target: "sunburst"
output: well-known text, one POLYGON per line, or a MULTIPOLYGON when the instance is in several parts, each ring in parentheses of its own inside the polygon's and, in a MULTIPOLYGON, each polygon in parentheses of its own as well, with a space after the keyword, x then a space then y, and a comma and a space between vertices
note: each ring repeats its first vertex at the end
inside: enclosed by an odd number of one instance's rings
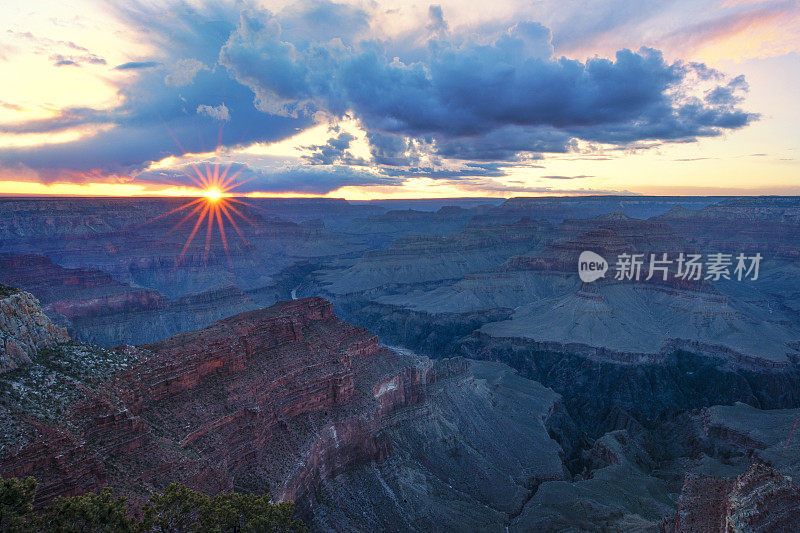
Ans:
POLYGON ((250 246, 237 220, 238 219, 254 224, 236 205, 253 206, 234 196, 234 190, 248 181, 236 181, 242 169, 230 174, 232 163, 221 169, 218 159, 213 165, 205 163, 202 169, 195 163, 190 162, 193 173, 184 172, 198 191, 199 196, 178 207, 149 220, 146 223, 188 210, 181 220, 171 228, 169 232, 173 232, 192 220, 192 228, 187 239, 175 261, 175 269, 179 266, 198 233, 205 229, 205 244, 203 257, 204 265, 210 256, 212 235, 218 231, 224 249, 228 265, 232 268, 226 225, 230 225, 244 243, 250 246))

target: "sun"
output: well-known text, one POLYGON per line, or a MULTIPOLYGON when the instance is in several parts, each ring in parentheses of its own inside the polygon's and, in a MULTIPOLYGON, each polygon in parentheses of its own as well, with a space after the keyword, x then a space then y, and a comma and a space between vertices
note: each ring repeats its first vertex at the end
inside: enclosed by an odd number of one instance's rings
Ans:
POLYGON ((202 194, 204 196, 211 202, 215 202, 222 198, 223 194, 218 188, 210 188, 203 191, 202 194))
POLYGON ((233 190, 250 180, 236 182, 236 178, 242 172, 242 168, 230 175, 231 163, 221 170, 218 159, 212 166, 206 163, 204 170, 199 166, 191 162, 189 163, 196 175, 186 172, 186 175, 196 186, 193 200, 152 218, 145 222, 145 224, 182 211, 187 214, 169 231, 174 231, 190 220, 194 219, 194 223, 186 241, 175 262, 175 269, 180 264, 201 227, 205 224, 205 244, 203 256, 204 263, 208 259, 211 249, 211 238, 215 228, 219 232, 229 267, 233 268, 230 256, 226 228, 228 224, 233 228, 245 244, 250 246, 242 230, 236 222, 237 217, 255 226, 253 221, 240 210, 241 206, 255 207, 244 201, 234 197, 233 190))

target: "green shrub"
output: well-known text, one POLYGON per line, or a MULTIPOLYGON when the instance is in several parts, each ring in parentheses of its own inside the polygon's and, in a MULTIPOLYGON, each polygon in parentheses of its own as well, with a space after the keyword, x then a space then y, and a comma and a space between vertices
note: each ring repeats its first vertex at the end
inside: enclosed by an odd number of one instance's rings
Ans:
POLYGON ((0 478, 0 531, 17 531, 24 530, 27 522, 27 518, 33 510, 33 500, 37 484, 35 478, 29 477, 23 480, 15 478, 6 479, 0 478))
POLYGON ((0 284, 0 298, 4 298, 11 295, 16 293, 20 290, 10 286, 8 286, 1 283, 0 284))
POLYGON ((34 478, 23 479, 0 479, 0 532, 26 533, 51 531, 62 533, 151 532, 169 533, 193 532, 208 533, 305 532, 306 528, 302 521, 293 518, 295 505, 291 502, 272 504, 268 496, 237 493, 224 493, 211 497, 176 483, 171 484, 163 493, 154 493, 142 510, 142 521, 132 520, 125 497, 115 497, 111 488, 78 496, 57 498, 49 505, 41 509, 34 509, 33 504, 37 484, 34 478))

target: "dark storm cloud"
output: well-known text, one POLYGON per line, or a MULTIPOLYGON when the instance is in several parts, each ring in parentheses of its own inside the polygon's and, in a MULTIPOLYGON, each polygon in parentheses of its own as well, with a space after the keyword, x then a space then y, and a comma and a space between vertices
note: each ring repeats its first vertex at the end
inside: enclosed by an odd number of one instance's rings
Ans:
POLYGON ((370 152, 375 162, 380 165, 397 166, 402 166, 415 165, 419 158, 409 140, 405 137, 397 135, 388 134, 384 134, 374 131, 370 131, 366 134, 370 145, 370 152))
POLYGON ((483 135, 454 137, 444 136, 439 137, 437 144, 437 153, 444 157, 484 161, 517 161, 519 152, 545 153, 562 153, 567 151, 573 144, 571 135, 566 131, 552 127, 544 127, 509 125, 503 125, 483 135))
POLYGON ((749 88, 747 83, 743 75, 739 75, 731 80, 727 85, 714 87, 706 96, 706 102, 713 105, 722 106, 733 106, 739 104, 743 99, 743 95, 749 88))
POLYGON ((353 156, 349 150, 351 142, 356 138, 352 134, 345 132, 341 132, 338 136, 329 138, 325 145, 314 145, 305 147, 310 153, 302 157, 311 164, 331 165, 336 163, 349 165, 366 166, 368 162, 353 156))
POLYGON ((394 145, 388 147, 385 136, 433 137, 443 155, 473 159, 512 159, 518 151, 564 152, 573 139, 620 144, 645 140, 684 141, 742 127, 755 117, 713 97, 705 101, 687 98, 676 91, 698 67, 680 62, 668 63, 659 51, 648 48, 618 51, 614 59, 592 58, 585 62, 550 57, 550 31, 536 23, 518 23, 490 44, 441 39, 430 41, 423 60, 405 64, 397 60, 390 43, 366 40, 354 45, 291 42, 283 36, 279 18, 263 12, 245 14, 221 52, 221 60, 239 80, 254 91, 257 107, 296 116, 323 110, 337 115, 351 109, 380 144, 376 155, 391 164, 403 151, 400 141, 387 137, 394 145), (503 135, 511 129, 526 140, 503 135))

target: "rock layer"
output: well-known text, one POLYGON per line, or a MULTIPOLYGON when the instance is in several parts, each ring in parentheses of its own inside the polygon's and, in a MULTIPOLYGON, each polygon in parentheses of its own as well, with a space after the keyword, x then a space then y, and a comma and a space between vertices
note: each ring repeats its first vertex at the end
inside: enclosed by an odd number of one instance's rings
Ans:
POLYGON ((694 532, 699 531, 718 532, 741 531, 755 532, 800 531, 800 486, 774 469, 761 463, 755 463, 745 472, 734 479, 726 478, 716 478, 691 474, 686 476, 676 516, 662 523, 661 530, 665 532, 694 532))
POLYGON ((437 361, 408 354, 402 355, 381 346, 376 337, 335 317, 331 303, 319 298, 307 298, 241 314, 198 331, 184 333, 156 343, 111 351, 77 345, 21 368, 28 373, 1 384, 14 400, 0 407, 0 414, 15 430, 0 450, 0 473, 5 476, 35 475, 41 482, 38 502, 107 485, 117 487, 136 504, 174 480, 211 493, 232 489, 270 493, 275 499, 294 499, 305 518, 323 529, 366 529, 385 527, 397 516, 414 528, 430 528, 433 520, 448 527, 500 528, 521 507, 539 482, 564 478, 561 447, 548 435, 549 420, 562 416, 558 395, 536 383, 518 377, 506 366, 457 358, 437 361), (348 496, 352 504, 331 506, 330 499, 348 496), (362 515, 359 502, 368 502, 373 512, 362 515), (70 361, 75 357, 86 362, 78 369, 70 361))

